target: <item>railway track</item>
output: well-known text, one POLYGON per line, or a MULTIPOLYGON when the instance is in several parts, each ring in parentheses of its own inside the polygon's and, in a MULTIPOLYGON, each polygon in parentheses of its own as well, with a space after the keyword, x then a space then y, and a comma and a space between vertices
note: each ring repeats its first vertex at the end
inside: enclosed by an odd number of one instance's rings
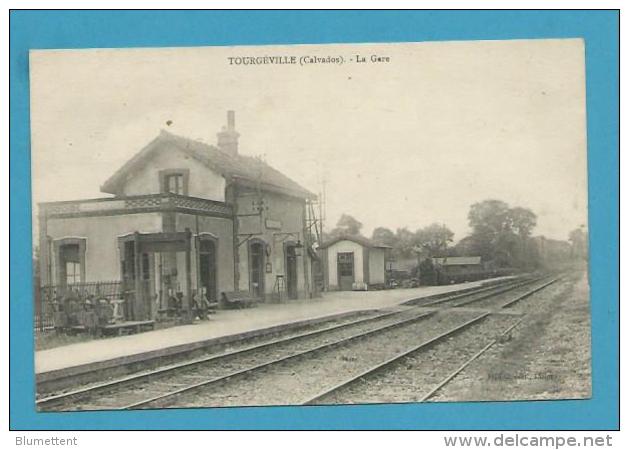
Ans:
MULTIPOLYGON (((328 388, 303 402, 304 405, 356 403, 370 403, 403 401, 426 402, 432 398, 459 374, 496 344, 503 341, 511 332, 525 320, 526 313, 519 317, 509 316, 491 316, 491 311, 479 315, 463 325, 455 327, 404 351, 334 386, 328 388), (424 363, 438 359, 443 366, 445 357, 438 353, 437 346, 445 344, 465 354, 462 364, 460 358, 450 362, 451 367, 444 378, 436 377, 433 367, 424 363), (484 340, 482 344, 471 341, 471 326, 485 322, 486 330, 483 330, 484 340), (389 387, 397 385, 404 386, 403 394, 395 398, 395 393, 388 393, 386 398, 378 397, 383 386, 389 387), (408 366, 419 365, 423 370, 410 371, 408 367, 403 367, 403 362, 413 359, 408 366), (413 388, 414 399, 409 394, 409 386, 413 388), (505 321, 511 322, 508 326, 504 326, 505 321), (374 381, 378 376, 382 379, 374 381), (417 384, 417 379, 422 382, 417 384), (463 334, 467 331, 468 335, 463 334)), ((503 303, 502 308, 509 308, 526 299, 557 282, 561 278, 553 278, 503 303)), ((477 328, 474 334, 480 334, 477 328)))
POLYGON ((378 316, 359 320, 327 329, 310 332, 222 354, 163 368, 157 370, 107 382, 99 385, 40 399, 37 404, 40 409, 55 409, 69 405, 65 402, 72 402, 76 407, 79 400, 87 403, 78 405, 80 409, 129 409, 147 407, 156 402, 200 388, 206 387, 286 361, 301 357, 375 334, 389 329, 421 320, 433 314, 432 312, 416 312, 395 311, 384 313, 378 316), (93 399, 94 394, 106 394, 111 394, 104 398, 93 399), (179 380, 185 375, 188 382, 182 384, 179 380), (134 391, 140 383, 140 392, 134 391), (202 373, 185 373, 197 370, 202 373), (282 351, 281 346, 290 347, 282 351), (134 397, 142 400, 130 401, 134 397))
MULTIPOLYGON (((433 316, 439 308, 430 312, 420 308, 410 308, 405 310, 383 311, 373 316, 276 339, 238 349, 119 378, 38 399, 37 408, 42 411, 57 410, 130 409, 158 407, 187 395, 264 371, 321 354, 362 341, 373 339, 418 323, 433 316)), ((445 305, 450 301, 468 298, 470 303, 518 289, 538 280, 535 279, 494 286, 445 297, 421 306, 445 305)), ((464 329, 484 319, 488 312, 459 325, 464 329)), ((449 331, 445 336, 457 332, 458 328, 449 331)))
MULTIPOLYGON (((37 378, 37 400, 64 393, 102 385, 104 380, 113 380, 127 378, 134 375, 151 372, 167 366, 174 365, 218 354, 222 352, 245 348, 257 344, 274 341, 282 337, 288 337, 308 331, 323 329, 333 325, 347 323, 359 318, 381 315, 382 310, 362 310, 329 318, 321 318, 314 321, 301 324, 297 323, 293 326, 284 328, 274 327, 268 329, 236 336, 229 337, 205 344, 197 345, 167 353, 158 352, 135 361, 130 360, 118 365, 107 366, 96 370, 88 370, 56 375, 45 374, 41 379, 37 378)), ((428 299, 459 298, 513 284, 517 281, 510 280, 501 282, 488 286, 471 288, 462 293, 444 293, 429 297, 428 299)), ((405 302, 406 305, 416 305, 420 301, 427 301, 426 297, 405 302)))
POLYGON ((455 296, 433 300, 421 304, 421 306, 435 306, 435 305, 451 307, 461 307, 471 305, 478 306, 482 302, 486 302, 490 299, 492 304, 496 304, 496 298, 501 294, 542 281, 545 277, 535 277, 528 279, 515 281, 507 284, 479 290, 467 295, 460 294, 455 296))
POLYGON ((495 338, 466 360, 466 361, 451 372, 435 386, 431 389, 419 399, 419 402, 426 402, 432 398, 444 387, 449 383, 472 363, 478 359, 496 344, 500 342, 526 318, 522 317, 505 329, 495 338))
POLYGON ((422 297, 409 300, 404 302, 403 304, 409 306, 430 306, 439 305, 444 303, 485 293, 489 291, 493 291, 502 288, 519 284, 534 279, 538 279, 541 277, 528 277, 524 279, 518 279, 505 281, 498 284, 475 288, 470 290, 466 290, 462 292, 451 294, 440 295, 432 297, 422 297))

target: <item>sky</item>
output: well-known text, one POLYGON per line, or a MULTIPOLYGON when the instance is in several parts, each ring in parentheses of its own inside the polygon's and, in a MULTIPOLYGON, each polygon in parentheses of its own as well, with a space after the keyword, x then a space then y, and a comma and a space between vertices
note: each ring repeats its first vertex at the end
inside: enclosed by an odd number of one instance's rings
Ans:
POLYGON ((228 110, 235 110, 242 154, 261 157, 309 190, 319 194, 325 181, 327 230, 333 227, 344 212, 364 223, 363 234, 369 236, 375 227, 418 229, 434 222, 446 224, 460 240, 469 232, 467 214, 471 204, 489 198, 532 209, 539 218, 534 234, 565 240, 570 230, 587 224, 586 134, 584 48, 580 39, 441 42, 435 43, 121 49, 57 50, 32 51, 30 57, 33 202, 103 197, 99 185, 162 130, 214 144, 228 110), (229 58, 265 56, 312 56, 342 58, 342 63, 229 65, 229 58), (388 58, 388 62, 371 62, 371 56, 388 58))

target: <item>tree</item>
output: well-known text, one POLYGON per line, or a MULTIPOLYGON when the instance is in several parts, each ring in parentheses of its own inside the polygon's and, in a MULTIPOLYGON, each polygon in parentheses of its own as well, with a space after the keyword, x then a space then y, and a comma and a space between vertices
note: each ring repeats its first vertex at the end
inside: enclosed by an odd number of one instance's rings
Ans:
POLYGON ((508 227, 509 223, 508 219, 509 205, 503 201, 497 200, 486 200, 472 205, 468 214, 468 218, 469 224, 475 234, 480 235, 494 235, 503 231, 508 227))
POLYGON ((337 227, 343 229, 347 235, 354 236, 360 235, 360 231, 362 227, 362 223, 357 220, 353 217, 347 214, 343 214, 337 223, 337 227))
MULTIPOLYGON (((32 256, 33 278, 32 277, 34 297, 33 295, 35 314, 39 317, 42 313, 42 291, 40 267, 40 250, 39 246, 35 246, 33 252, 32 256)), ((42 327, 44 322, 40 321, 42 327)))
POLYGON ((34 246, 32 258, 33 276, 37 279, 39 279, 40 275, 40 251, 39 246, 34 246))
POLYGON ((572 257, 579 259, 587 259, 588 255, 588 234, 587 230, 583 224, 579 228, 572 230, 569 234, 569 242, 570 240, 572 257))
POLYGON ((343 236, 360 236, 360 231, 363 226, 361 222, 360 222, 350 215, 346 214, 342 214, 335 228, 329 232, 328 238, 335 238, 343 236))
POLYGON ((395 240, 393 252, 396 257, 405 258, 409 258, 417 255, 414 251, 415 243, 415 234, 405 227, 403 228, 397 228, 395 235, 395 240))
POLYGON ((432 257, 444 254, 446 251, 449 243, 453 242, 454 233, 444 225, 436 223, 434 223, 416 231, 415 236, 415 247, 419 249, 425 256, 432 257))
POLYGON ((418 267, 419 271, 420 284, 423 286, 430 285, 438 285, 438 274, 431 258, 426 258, 420 262, 418 267))
POLYGON ((378 243, 388 245, 392 247, 395 245, 396 239, 395 233, 391 230, 387 228, 383 227, 378 227, 373 230, 372 236, 372 240, 378 243))
POLYGON ((481 256, 486 261, 490 261, 499 267, 528 267, 536 263, 534 253, 530 251, 531 245, 530 236, 536 224, 536 216, 530 209, 519 207, 510 208, 508 204, 502 201, 492 199, 473 204, 470 208, 468 219, 472 232, 465 244, 468 250, 472 250, 481 256))
POLYGON ((513 232, 522 238, 529 238, 536 224, 537 217, 530 209, 519 207, 513 207, 508 212, 508 217, 510 221, 510 225, 513 232))
POLYGON ((479 255, 480 253, 476 247, 476 241, 472 235, 468 235, 457 242, 457 243, 451 250, 448 254, 448 256, 456 256, 479 255))
POLYGON ((539 255, 533 251, 534 246, 530 238, 532 231, 536 225, 537 219, 536 215, 529 209, 520 207, 514 207, 509 210, 508 214, 511 230, 518 238, 514 252, 515 264, 519 267, 527 268, 535 266, 539 263, 539 255))
POLYGON ((501 234, 508 231, 508 221, 507 219, 509 208, 508 204, 498 200, 486 200, 472 205, 468 214, 468 219, 472 232, 467 243, 468 249, 481 256, 483 260, 488 261, 500 260, 504 259, 498 250, 498 243, 501 234))

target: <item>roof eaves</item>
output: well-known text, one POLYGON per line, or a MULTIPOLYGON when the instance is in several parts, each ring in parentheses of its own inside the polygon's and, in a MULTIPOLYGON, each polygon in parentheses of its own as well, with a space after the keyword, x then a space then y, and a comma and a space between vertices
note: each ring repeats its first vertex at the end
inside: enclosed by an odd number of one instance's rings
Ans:
POLYGON ((327 248, 341 241, 346 240, 354 242, 362 246, 372 248, 392 248, 385 245, 377 244, 374 243, 370 240, 361 236, 340 236, 323 243, 318 247, 323 249, 327 248))
POLYGON ((116 172, 107 179, 100 187, 101 192, 117 195, 119 192, 121 182, 125 180, 130 173, 132 173, 136 165, 144 158, 154 150, 162 138, 165 132, 163 132, 152 140, 119 168, 116 172))
MULTIPOLYGON (((227 179, 231 179, 237 182, 252 185, 258 183, 256 179, 248 175, 246 167, 250 164, 249 157, 240 155, 236 158, 220 153, 219 149, 203 142, 176 135, 165 130, 161 130, 159 135, 150 142, 117 170, 114 174, 103 183, 100 188, 102 192, 119 195, 121 186, 135 170, 137 165, 158 148, 158 144, 164 142, 173 143, 173 147, 185 153, 210 169, 227 179), (211 156, 211 152, 220 160, 217 164, 211 156)), ((303 187, 276 169, 264 163, 266 168, 280 181, 276 183, 265 180, 261 185, 267 190, 277 192, 294 197, 306 199, 313 199, 317 196, 303 187)))
POLYGON ((229 178, 235 183, 248 187, 255 187, 259 184, 260 189, 271 192, 275 192, 293 197, 312 199, 316 198, 316 195, 302 188, 298 189, 294 189, 267 182, 259 182, 249 177, 238 175, 233 175, 229 178))

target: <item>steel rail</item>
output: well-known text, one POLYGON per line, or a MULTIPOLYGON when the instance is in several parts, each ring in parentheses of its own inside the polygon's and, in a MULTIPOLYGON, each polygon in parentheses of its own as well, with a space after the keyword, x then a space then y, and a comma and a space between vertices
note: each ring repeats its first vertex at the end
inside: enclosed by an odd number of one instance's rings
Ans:
POLYGON ((548 282, 530 291, 529 291, 506 303, 501 306, 503 308, 507 308, 528 297, 541 290, 558 281, 563 278, 560 276, 555 278, 548 282))
POLYGON ((430 298, 420 297, 408 300, 402 304, 414 306, 429 306, 472 295, 512 285, 520 281, 521 280, 511 280, 490 286, 472 288, 468 291, 452 294, 454 295, 445 295, 442 299, 441 297, 431 301, 430 298), (421 302, 421 300, 426 300, 426 302, 421 302))
MULTIPOLYGON (((419 400, 419 402, 424 402, 430 399, 439 391, 472 363, 486 352, 525 320, 527 316, 525 315, 503 331, 500 335, 493 340, 471 357, 464 363, 445 378, 436 386, 419 400)), ((557 277, 549 282, 514 299, 502 306, 502 308, 506 308, 539 291, 563 278, 561 277, 557 277)))
POLYGON ((406 310, 400 310, 385 313, 374 316, 332 326, 283 338, 276 339, 271 341, 246 347, 241 349, 235 350, 229 352, 196 359, 155 369, 148 372, 143 372, 90 386, 42 398, 36 401, 36 406, 45 406, 63 401, 67 401, 78 396, 82 396, 117 387, 123 384, 129 384, 141 381, 158 376, 163 376, 178 370, 192 368, 199 365, 216 362, 228 358, 242 355, 247 353, 298 340, 312 337, 329 332, 335 331, 353 326, 365 324, 374 321, 383 319, 404 313, 406 310))
POLYGON ((470 358, 463 364, 452 372, 430 391, 421 398, 418 402, 424 402, 431 398, 439 391, 472 363, 490 349, 506 335, 519 325, 525 318, 524 316, 517 321, 502 332, 498 337, 493 340, 470 358))
POLYGON ((330 388, 324 390, 301 403, 303 405, 311 405, 325 397, 362 379, 367 376, 371 375, 384 369, 404 358, 420 350, 424 350, 445 339, 467 328, 476 323, 481 321, 490 315, 490 312, 485 312, 449 330, 429 339, 382 362, 365 370, 357 375, 341 382, 330 388))
MULTIPOLYGON (((431 338, 424 342, 400 353, 385 361, 365 370, 365 371, 321 392, 315 396, 303 402, 302 405, 311 405, 332 394, 364 378, 380 371, 407 357, 416 352, 426 350, 447 338, 483 320, 491 314, 491 311, 487 311, 472 319, 435 337, 431 338)), ((502 306, 502 308, 507 307, 541 290, 557 281, 558 277, 519 296, 502 306)), ((505 334, 515 327, 511 327, 502 334, 505 334)), ((515 323, 520 324, 524 317, 515 323)), ((494 341, 491 345, 495 345, 494 341)))
MULTIPOLYGON (((138 373, 70 391, 41 398, 36 401, 36 406, 42 409, 83 396, 92 395, 96 393, 113 389, 125 384, 131 384, 152 378, 167 375, 178 370, 193 368, 196 366, 208 363, 214 363, 229 358, 287 343, 301 339, 305 339, 346 328, 371 322, 402 314, 405 310, 386 312, 386 313, 341 324, 270 341, 265 343, 250 346, 229 352, 196 359, 155 369, 147 372, 138 373)), ((457 294, 445 298, 458 298, 473 295, 479 292, 502 287, 502 285, 476 289, 462 294, 457 294)))
MULTIPOLYGON (((99 392, 115 389, 126 384, 131 385, 146 380, 164 376, 179 370, 190 369, 203 364, 218 362, 225 359, 299 340, 304 339, 350 327, 388 318, 405 313, 408 310, 399 310, 386 313, 337 325, 274 340, 225 353, 197 359, 123 377, 63 393, 41 398, 36 401, 36 406, 42 410, 53 407, 57 404, 69 401, 78 398, 93 395, 99 392)), ((485 297, 489 297, 504 292, 504 284, 478 288, 463 293, 445 297, 441 302, 474 295, 480 292, 499 289, 498 291, 485 297)), ((370 335, 372 331, 379 331, 381 327, 364 334, 359 334, 348 338, 351 340, 370 335)), ((383 327, 383 331, 392 326, 399 326, 407 321, 402 321, 383 327)), ((217 380, 207 380, 213 383, 220 381, 224 378, 230 378, 237 375, 233 373, 217 380)), ((419 318, 427 317, 435 311, 424 314, 420 314, 419 318)), ((339 345, 340 341, 331 344, 339 345)), ((322 350, 317 347, 314 351, 322 350)), ((509 286, 517 282, 510 282, 509 286)), ((411 318, 412 322, 418 318, 411 318)), ((186 390, 191 387, 187 385, 186 390)))
POLYGON ((431 311, 429 312, 423 312, 413 317, 389 324, 364 332, 363 332, 306 350, 295 353, 268 361, 223 375, 186 386, 166 393, 162 393, 150 398, 133 403, 117 409, 135 409, 146 406, 152 403, 172 397, 203 387, 218 383, 235 377, 244 375, 270 367, 281 363, 342 345, 380 333, 427 318, 435 314, 438 311, 431 311))
POLYGON ((498 292, 490 292, 484 297, 471 300, 470 303, 497 295, 540 280, 540 278, 533 278, 535 279, 523 280, 516 280, 509 283, 490 286, 476 290, 472 292, 467 292, 430 301, 426 303, 418 304, 418 306, 431 306, 470 296, 488 291, 494 291, 498 290, 498 292))
POLYGON ((480 297, 467 300, 452 305, 452 307, 459 307, 478 302, 516 289, 527 286, 534 283, 538 282, 544 278, 537 278, 535 279, 529 280, 513 285, 505 287, 498 291, 498 292, 486 294, 480 297))

